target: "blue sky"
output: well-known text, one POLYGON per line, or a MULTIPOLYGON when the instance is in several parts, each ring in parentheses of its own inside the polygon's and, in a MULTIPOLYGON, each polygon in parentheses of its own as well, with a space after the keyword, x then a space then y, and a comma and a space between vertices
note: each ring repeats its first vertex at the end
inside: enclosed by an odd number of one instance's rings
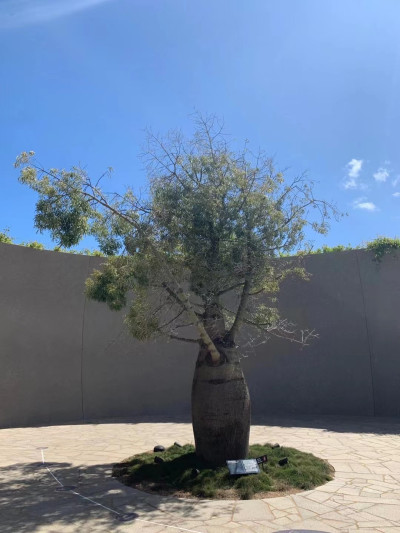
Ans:
POLYGON ((289 177, 307 170, 310 178, 317 181, 317 196, 334 203, 349 216, 334 224, 327 236, 310 235, 316 245, 359 244, 381 235, 400 236, 400 1, 392 0, 123 0, 4 0, 0 1, 0 113, 0 231, 8 226, 16 242, 38 240, 52 247, 48 234, 37 235, 33 225, 35 195, 17 182, 18 172, 12 167, 16 156, 23 150, 34 150, 43 166, 67 168, 75 164, 84 165, 92 176, 99 176, 108 166, 114 167, 113 182, 108 188, 117 190, 129 184, 136 188, 144 187, 146 176, 138 156, 147 126, 160 133, 176 127, 191 132, 190 115, 194 110, 221 115, 232 138, 241 141, 247 138, 254 149, 261 147, 274 157, 278 167, 288 167, 289 177))

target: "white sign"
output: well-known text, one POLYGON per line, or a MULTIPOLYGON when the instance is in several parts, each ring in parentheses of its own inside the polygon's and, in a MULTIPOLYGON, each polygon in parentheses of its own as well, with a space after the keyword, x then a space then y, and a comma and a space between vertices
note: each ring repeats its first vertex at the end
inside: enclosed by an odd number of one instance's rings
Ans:
POLYGON ((258 465, 256 459, 244 459, 242 460, 230 460, 226 461, 230 474, 231 475, 238 475, 255 474, 259 474, 260 470, 258 465))

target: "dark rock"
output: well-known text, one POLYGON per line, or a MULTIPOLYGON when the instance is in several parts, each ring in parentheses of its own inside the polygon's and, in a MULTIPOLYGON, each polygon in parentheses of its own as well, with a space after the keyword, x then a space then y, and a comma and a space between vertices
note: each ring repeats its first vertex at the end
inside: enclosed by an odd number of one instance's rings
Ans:
POLYGON ((165 462, 164 459, 160 458, 162 457, 156 456, 154 458, 154 462, 158 464, 164 463, 165 462))
POLYGON ((156 445, 153 450, 155 452, 163 452, 165 451, 165 447, 161 445, 156 445))
POLYGON ((278 448, 281 446, 277 443, 273 444, 272 447, 273 449, 278 448))
POLYGON ((166 483, 153 483, 149 484, 150 491, 156 492, 167 491, 171 489, 171 485, 170 485, 166 483))
POLYGON ((288 464, 288 458, 286 457, 284 458, 280 460, 279 459, 279 464, 280 466, 284 466, 284 465, 288 464))
POLYGON ((191 477, 193 478, 197 477, 200 473, 200 470, 196 468, 193 468, 191 472, 191 477))
POLYGON ((182 445, 178 442, 174 442, 174 445, 178 447, 182 447, 182 445))
POLYGON ((113 477, 118 477, 126 475, 128 471, 128 468, 126 467, 114 467, 112 474, 113 477))
POLYGON ((121 522, 126 522, 134 520, 139 516, 137 513, 131 512, 133 513, 126 513, 122 514, 114 515, 115 519, 121 522))

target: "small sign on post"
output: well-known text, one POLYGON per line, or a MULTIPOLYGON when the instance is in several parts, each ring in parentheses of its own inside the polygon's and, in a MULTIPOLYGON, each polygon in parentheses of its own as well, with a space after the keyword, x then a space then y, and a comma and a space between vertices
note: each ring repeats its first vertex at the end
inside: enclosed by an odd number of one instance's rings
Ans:
POLYGON ((268 460, 267 455, 262 455, 264 456, 257 457, 256 460, 258 465, 260 465, 261 464, 264 471, 264 464, 267 463, 268 460))

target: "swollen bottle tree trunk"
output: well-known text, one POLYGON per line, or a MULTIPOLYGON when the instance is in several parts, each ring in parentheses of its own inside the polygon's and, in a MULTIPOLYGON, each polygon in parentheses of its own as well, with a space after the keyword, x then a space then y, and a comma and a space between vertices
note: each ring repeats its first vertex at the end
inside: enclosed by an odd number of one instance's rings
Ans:
POLYGON ((192 389, 192 419, 196 450, 197 455, 213 465, 223 465, 226 460, 247 458, 248 453, 250 425, 250 398, 246 382, 241 367, 238 353, 236 348, 227 348, 215 343, 221 357, 218 364, 213 363, 206 347, 201 348, 198 357, 195 370, 192 389))

